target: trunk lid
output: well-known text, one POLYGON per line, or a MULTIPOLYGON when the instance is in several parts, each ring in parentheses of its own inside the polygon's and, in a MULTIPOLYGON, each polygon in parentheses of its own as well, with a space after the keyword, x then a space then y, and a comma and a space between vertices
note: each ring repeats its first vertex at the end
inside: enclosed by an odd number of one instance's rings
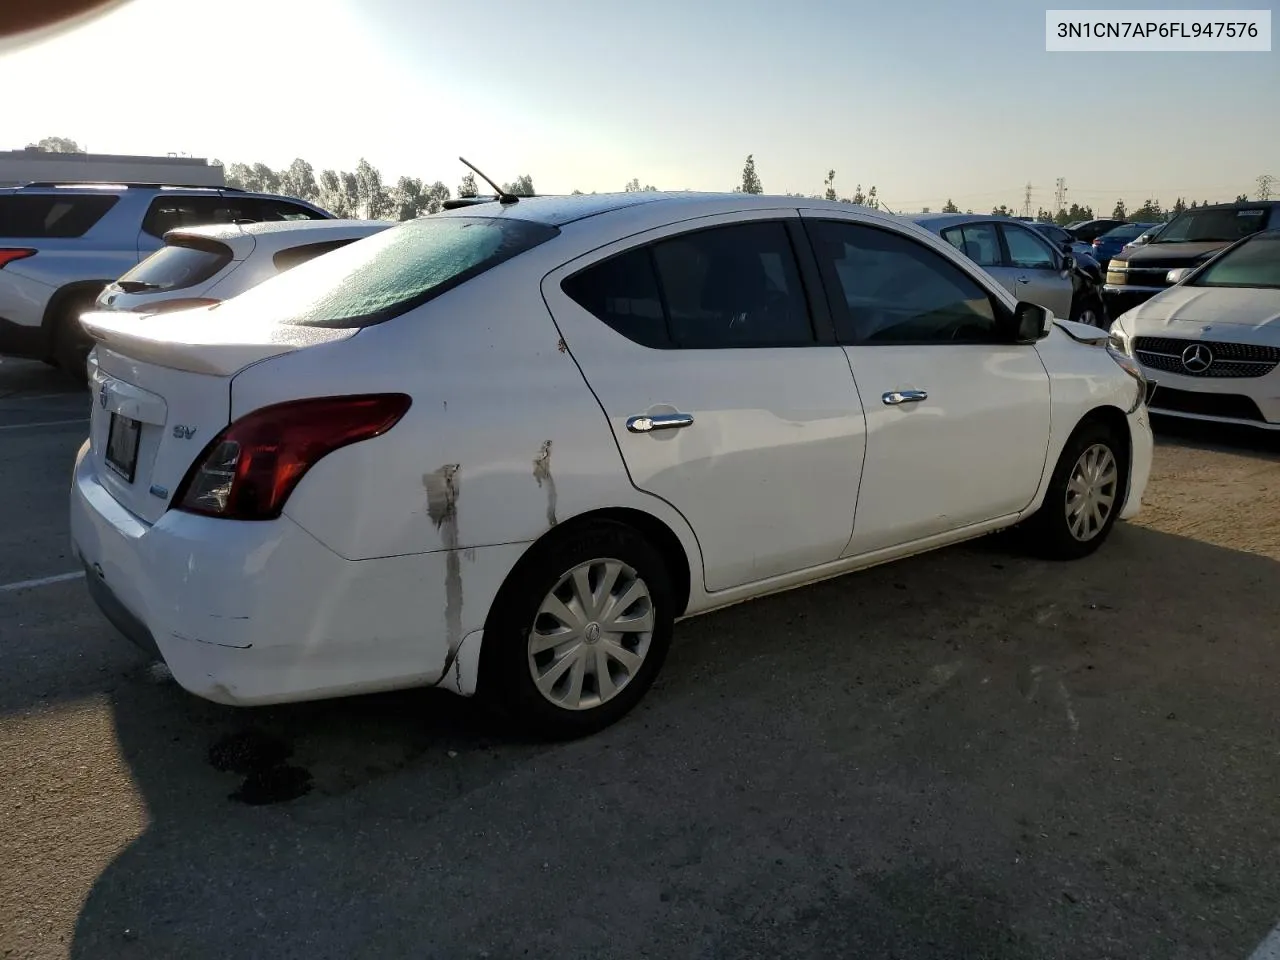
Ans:
POLYGON ((356 330, 294 327, 261 322, 232 325, 213 323, 207 309, 150 317, 124 313, 84 314, 81 323, 98 342, 88 365, 92 398, 90 435, 92 460, 102 486, 131 513, 150 524, 162 517, 192 463, 230 420, 232 380, 246 366, 310 346, 350 338, 356 330))

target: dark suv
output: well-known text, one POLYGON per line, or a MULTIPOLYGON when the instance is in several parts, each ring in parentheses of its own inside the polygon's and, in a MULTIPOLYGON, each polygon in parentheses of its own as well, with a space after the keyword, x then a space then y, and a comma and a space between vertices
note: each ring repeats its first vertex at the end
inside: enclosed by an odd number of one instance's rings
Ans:
POLYGON ((1171 221, 1147 244, 1119 251, 1108 263, 1104 290, 1109 314, 1116 317, 1169 287, 1166 274, 1172 269, 1199 266, 1236 241, 1265 229, 1280 227, 1280 201, 1259 201, 1204 206, 1184 211, 1171 221))
POLYGON ((101 290, 162 246, 164 233, 172 228, 221 223, 332 219, 333 214, 296 198, 246 192, 232 188, 208 188, 147 184, 112 185, 32 183, 17 187, 0 188, 0 354, 47 360, 80 377, 90 345, 78 322, 79 314, 91 308, 101 290))

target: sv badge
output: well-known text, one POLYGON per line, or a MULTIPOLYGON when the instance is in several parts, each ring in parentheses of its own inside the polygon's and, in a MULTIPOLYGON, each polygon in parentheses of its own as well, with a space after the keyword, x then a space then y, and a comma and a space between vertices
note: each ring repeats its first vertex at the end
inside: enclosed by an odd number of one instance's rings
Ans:
POLYGON ((191 439, 197 431, 196 427, 191 427, 183 425, 175 425, 172 432, 173 438, 185 440, 191 439))

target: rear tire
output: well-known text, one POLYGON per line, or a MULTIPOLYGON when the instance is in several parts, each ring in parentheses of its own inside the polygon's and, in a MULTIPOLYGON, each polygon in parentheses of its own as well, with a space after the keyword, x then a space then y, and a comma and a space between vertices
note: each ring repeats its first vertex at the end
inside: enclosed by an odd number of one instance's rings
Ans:
POLYGON ((54 327, 53 357, 57 366, 79 383, 84 383, 87 379, 86 362, 94 342, 84 330, 79 321, 80 315, 93 307, 97 297, 81 296, 70 300, 61 312, 54 327))
POLYGON ((659 552, 635 529, 615 521, 596 521, 535 547, 522 559, 499 592, 485 627, 478 695, 516 726, 544 739, 566 739, 592 734, 618 721, 642 699, 662 666, 670 643, 674 619, 674 596, 666 563, 659 552))
POLYGON ((1122 509, 1127 490, 1128 464, 1125 447, 1109 426, 1093 420, 1080 426, 1066 444, 1055 467, 1041 507, 1019 530, 1023 544, 1031 552, 1045 559, 1058 560, 1080 559, 1095 552, 1108 537, 1122 509))

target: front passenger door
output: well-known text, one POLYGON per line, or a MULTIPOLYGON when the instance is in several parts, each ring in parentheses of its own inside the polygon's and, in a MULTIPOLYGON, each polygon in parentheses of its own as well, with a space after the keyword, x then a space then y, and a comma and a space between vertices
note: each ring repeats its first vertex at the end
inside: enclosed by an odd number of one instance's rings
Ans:
POLYGON ((848 557, 902 546, 1019 513, 1033 501, 1045 467, 1050 427, 1050 380, 1034 345, 1010 343, 996 317, 1007 308, 955 260, 935 248, 882 224, 834 217, 821 211, 804 212, 832 302, 837 338, 843 343, 866 414, 867 449, 848 557))
POLYGON ((1050 309, 1057 318, 1069 319, 1072 315, 1072 303, 1074 288, 1071 278, 1062 268, 1063 260, 1042 237, 1028 228, 1012 223, 999 224, 1005 242, 1006 256, 1005 269, 1012 274, 1014 295, 1020 300, 1028 301, 1050 309))

